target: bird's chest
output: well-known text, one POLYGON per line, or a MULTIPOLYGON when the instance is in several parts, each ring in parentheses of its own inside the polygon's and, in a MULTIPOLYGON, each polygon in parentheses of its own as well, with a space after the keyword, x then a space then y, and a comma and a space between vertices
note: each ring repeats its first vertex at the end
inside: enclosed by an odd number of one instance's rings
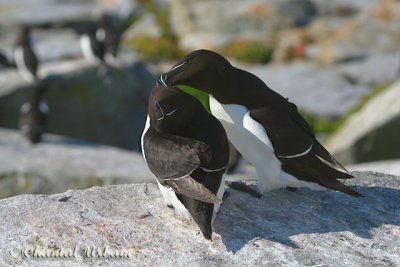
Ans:
POLYGON ((210 96, 210 109, 212 114, 224 125, 235 124, 237 127, 242 125, 243 119, 248 110, 245 106, 234 104, 225 104, 227 105, 222 104, 212 96, 210 96))
POLYGON ((230 104, 224 105, 217 101, 214 97, 210 96, 210 108, 212 113, 221 123, 224 127, 227 134, 228 138, 243 155, 251 161, 251 158, 258 156, 253 151, 261 151, 261 153, 271 155, 274 153, 274 149, 270 140, 263 126, 251 118, 249 111, 245 106, 234 104, 230 104))

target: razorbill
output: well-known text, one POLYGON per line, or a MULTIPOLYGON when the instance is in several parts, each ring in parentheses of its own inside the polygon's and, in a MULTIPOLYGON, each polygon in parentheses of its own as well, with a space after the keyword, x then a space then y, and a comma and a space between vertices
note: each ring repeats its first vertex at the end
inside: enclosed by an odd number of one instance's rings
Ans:
POLYGON ((104 14, 100 19, 98 28, 96 31, 96 37, 97 41, 103 45, 104 49, 104 59, 108 64, 112 64, 116 60, 119 48, 120 40, 121 36, 117 28, 113 24, 110 15, 104 14))
POLYGON ((30 142, 34 144, 40 142, 42 134, 46 131, 46 125, 49 111, 48 106, 44 98, 44 88, 39 85, 35 85, 31 90, 29 101, 24 103, 20 108, 19 123, 19 127, 21 132, 30 142))
POLYGON ((105 52, 104 45, 97 39, 96 35, 97 29, 92 27, 80 35, 80 43, 81 49, 85 59, 89 62, 96 65, 100 65, 104 64, 105 60, 104 59, 105 52))
POLYGON ((19 72, 24 79, 30 82, 33 82, 37 80, 38 59, 32 47, 30 32, 30 26, 23 26, 21 29, 14 48, 14 53, 15 63, 19 72))
POLYGON ((258 77, 244 70, 234 67, 222 56, 212 51, 206 50, 198 50, 188 54, 178 61, 172 69, 160 77, 158 84, 171 85, 188 85, 210 95, 209 103, 212 114, 219 119, 225 129, 229 139, 245 158, 255 166, 257 174, 257 190, 259 194, 279 188, 290 187, 296 188, 305 186, 314 189, 320 189, 327 188, 343 192, 353 196, 360 196, 362 195, 340 182, 337 178, 347 179, 353 177, 316 139, 314 132, 298 111, 297 107, 279 94, 271 89, 258 77))
POLYGON ((155 176, 166 205, 174 208, 179 216, 185 219, 192 218, 199 227, 205 238, 211 240, 213 221, 221 203, 221 199, 225 190, 224 175, 229 159, 229 147, 227 138, 223 127, 219 121, 206 111, 197 99, 175 87, 153 87, 149 97, 147 122, 142 137, 142 152, 150 170, 155 176))

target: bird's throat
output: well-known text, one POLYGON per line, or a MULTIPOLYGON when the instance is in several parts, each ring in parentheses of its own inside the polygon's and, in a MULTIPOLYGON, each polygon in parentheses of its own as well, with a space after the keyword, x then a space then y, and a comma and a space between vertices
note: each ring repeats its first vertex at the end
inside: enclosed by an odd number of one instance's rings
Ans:
POLYGON ((197 89, 186 85, 178 85, 177 87, 184 92, 193 96, 198 99, 203 106, 207 111, 211 113, 209 99, 209 95, 203 91, 197 89))

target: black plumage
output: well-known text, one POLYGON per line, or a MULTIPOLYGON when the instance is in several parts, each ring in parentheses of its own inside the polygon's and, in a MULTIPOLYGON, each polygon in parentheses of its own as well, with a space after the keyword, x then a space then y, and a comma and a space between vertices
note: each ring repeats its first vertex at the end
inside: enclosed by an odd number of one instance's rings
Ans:
POLYGON ((98 40, 96 36, 97 34, 97 28, 93 27, 87 30, 81 35, 80 40, 81 49, 86 60, 92 63, 99 64, 105 64, 105 58, 104 60, 105 53, 105 49, 103 43, 98 40))
POLYGON ((104 14, 101 18, 99 22, 99 26, 96 32, 96 39, 103 45, 104 53, 105 53, 104 57, 108 64, 112 62, 118 55, 121 36, 119 29, 112 23, 112 19, 110 15, 104 14))
POLYGON ((32 47, 30 32, 30 27, 26 26, 23 26, 19 35, 16 42, 14 49, 15 62, 18 70, 24 78, 28 80, 28 81, 32 81, 37 80, 37 73, 39 62, 35 53, 32 47))
POLYGON ((148 166, 162 186, 171 187, 176 193, 177 198, 184 205, 207 239, 211 239, 212 229, 211 225, 214 209, 214 204, 218 204, 222 201, 216 196, 220 186, 222 177, 226 169, 229 157, 229 146, 225 132, 221 123, 205 110, 198 100, 174 87, 154 87, 150 95, 148 107, 149 111, 150 125, 143 135, 142 148, 148 166))
POLYGON ((171 70, 160 77, 159 82, 168 85, 186 85, 196 88, 212 95, 222 104, 236 104, 244 106, 249 110, 251 118, 263 126, 274 147, 276 156, 281 162, 283 170, 301 180, 316 183, 325 187, 347 193, 354 196, 361 196, 360 194, 341 183, 337 178, 352 178, 353 176, 318 142, 312 129, 298 111, 296 106, 278 93, 272 90, 258 77, 244 70, 234 67, 222 56, 212 51, 206 50, 197 50, 181 58, 171 70))

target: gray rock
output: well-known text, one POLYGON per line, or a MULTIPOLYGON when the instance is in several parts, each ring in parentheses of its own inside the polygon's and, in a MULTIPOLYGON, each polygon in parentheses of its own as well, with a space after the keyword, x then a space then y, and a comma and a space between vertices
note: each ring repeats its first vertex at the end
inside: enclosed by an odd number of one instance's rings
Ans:
MULTIPOLYGON (((31 34, 31 38, 32 46, 37 56, 40 63, 48 61, 64 60, 67 58, 73 58, 80 57, 82 55, 79 42, 79 35, 75 31, 68 29, 34 29, 31 34)), ((0 42, 3 51, 7 54, 8 58, 14 61, 13 49, 18 32, 16 30, 15 32, 9 33, 0 42)))
POLYGON ((400 157, 400 145, 399 141, 400 123, 400 82, 398 81, 368 102, 361 110, 350 117, 346 122, 327 142, 327 147, 337 158, 341 162, 345 164, 370 161, 398 158, 400 157))
POLYGON ((161 37, 162 33, 162 31, 156 19, 156 15, 149 13, 151 14, 145 14, 124 33, 124 37, 128 39, 135 38, 143 36, 148 36, 156 38, 161 37))
POLYGON ((106 1, 108 2, 93 0, 83 1, 75 0, 69 1, 47 0, 38 0, 34 1, 24 0, 16 0, 14 1, 0 1, 0 24, 6 28, 14 27, 22 23, 39 26, 43 25, 46 26, 52 25, 63 26, 80 23, 99 18, 103 12, 110 12, 124 16, 128 15, 135 7, 134 1, 125 0, 117 1, 106 1))
MULTIPOLYGON (((145 122, 147 111, 147 97, 156 78, 149 72, 144 64, 130 61, 122 62, 118 65, 107 68, 99 68, 89 65, 81 60, 70 61, 49 63, 42 65, 39 73, 47 90, 46 97, 50 110, 48 131, 52 133, 70 136, 76 138, 119 147, 138 150, 140 146, 140 138, 145 122)), ((0 127, 16 128, 17 124, 18 111, 22 103, 26 101, 30 85, 22 81, 14 69, 0 72, 0 127)))
POLYGON ((339 74, 344 75, 359 84, 363 84, 371 86, 380 85, 393 82, 400 77, 400 53, 398 52, 396 53, 376 53, 368 55, 364 60, 355 61, 344 64, 338 65, 339 74))
POLYGON ((333 0, 329 1, 319 0, 311 0, 317 7, 318 11, 321 15, 334 16, 341 16, 352 15, 361 11, 367 11, 370 7, 379 3, 379 0, 357 0, 353 1, 341 0, 333 0))
POLYGON ((315 8, 312 2, 307 0, 297 1, 283 1, 270 0, 266 1, 256 0, 241 1, 235 0, 211 1, 204 0, 200 1, 189 0, 170 0, 171 11, 171 15, 170 19, 172 28, 179 38, 183 47, 193 49, 201 47, 205 47, 210 48, 218 46, 233 39, 241 38, 258 39, 263 39, 271 33, 276 32, 277 29, 287 29, 296 26, 308 24, 316 14, 315 8))
POLYGON ((347 169, 351 171, 359 171, 370 170, 376 172, 385 173, 393 175, 400 176, 400 159, 396 159, 392 160, 387 160, 377 161, 365 163, 361 163, 348 166, 346 166, 347 169))
POLYGON ((260 199, 233 190, 222 206, 214 226, 213 242, 205 240, 193 222, 184 222, 174 216, 172 209, 166 208, 156 185, 144 184, 95 187, 80 191, 70 191, 54 195, 24 195, 0 200, 0 265, 38 266, 91 266, 95 265, 114 266, 309 266, 399 266, 400 228, 400 177, 368 172, 358 172, 356 180, 348 181, 364 194, 365 198, 353 198, 333 191, 314 191, 299 189, 296 193, 280 190, 272 192, 260 199), (71 252, 71 259, 31 259, 34 249, 37 255, 45 250, 71 252), (113 257, 109 255, 118 252, 130 257, 113 257))
POLYGON ((295 1, 291 0, 286 0, 282 1, 279 1, 278 6, 278 10, 280 14, 283 18, 281 19, 287 19, 286 23, 291 26, 296 27, 303 27, 309 24, 316 17, 317 13, 317 9, 315 5, 312 1, 306 0, 300 0, 295 1))
POLYGON ((17 132, 13 130, 0 129, 0 198, 3 198, 25 193, 31 193, 50 194, 62 192, 69 189, 81 189, 97 185, 154 182, 154 178, 148 169, 141 154, 111 147, 103 146, 59 136, 45 134, 43 142, 36 145, 31 145, 17 132))
POLYGON ((360 97, 369 91, 368 87, 360 85, 355 85, 348 82, 339 75, 334 68, 320 66, 308 63, 299 63, 289 65, 245 66, 241 67, 261 78, 270 88, 276 91, 297 105, 300 109, 308 112, 318 117, 337 117, 344 114, 359 101, 360 97))

